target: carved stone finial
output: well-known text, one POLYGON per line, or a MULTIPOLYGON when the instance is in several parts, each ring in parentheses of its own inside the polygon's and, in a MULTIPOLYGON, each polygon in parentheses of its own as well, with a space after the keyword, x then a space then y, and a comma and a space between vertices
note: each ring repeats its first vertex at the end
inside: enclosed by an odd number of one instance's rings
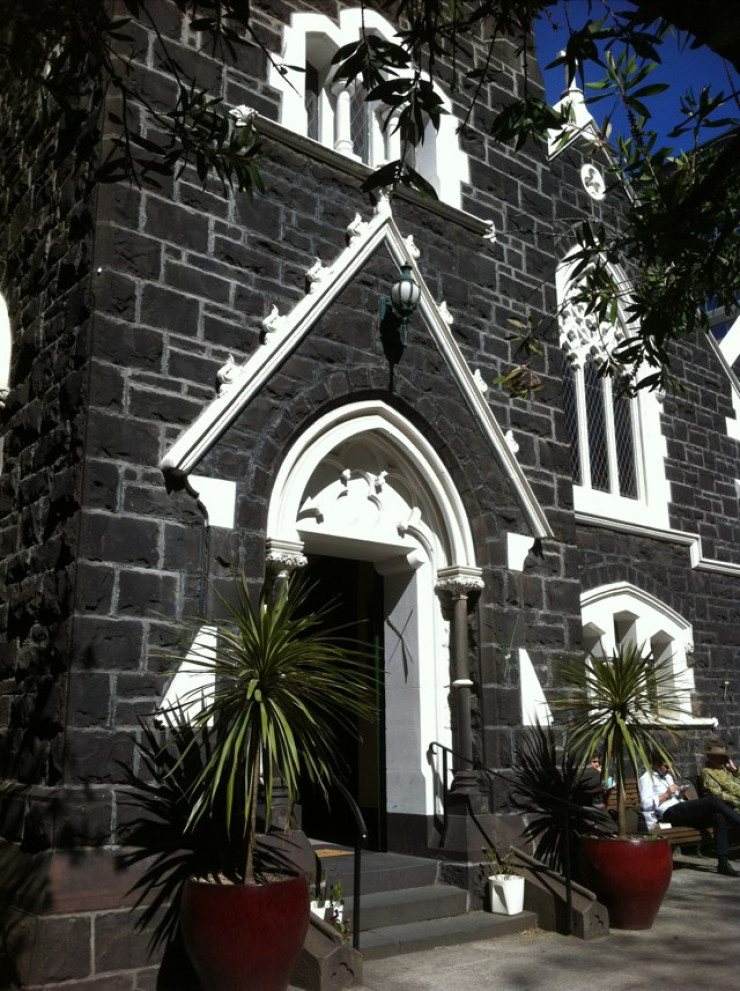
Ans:
POLYGON ((382 470, 377 474, 371 477, 375 491, 378 492, 382 492, 386 482, 387 474, 388 474, 386 470, 382 470))
POLYGON ((360 236, 367 227, 367 223, 363 221, 360 214, 357 212, 354 218, 347 227, 346 232, 348 245, 359 236, 360 236))
POLYGON ((378 195, 374 210, 376 215, 381 215, 386 216, 391 214, 391 201, 389 192, 386 188, 378 192, 378 195))
POLYGON ((267 335, 279 331, 283 322, 283 317, 279 314, 277 306, 273 304, 273 306, 270 312, 262 321, 261 325, 266 336, 267 335))
POLYGON ((476 368, 473 375, 475 383, 477 387, 481 394, 485 394, 488 390, 488 385, 483 378, 479 368, 476 368))
POLYGON ((413 235, 409 235, 403 240, 406 246, 411 257, 416 260, 420 257, 420 249, 416 246, 413 235))
POLYGON ((227 360, 217 373, 218 391, 219 396, 225 393, 232 387, 242 368, 236 362, 233 355, 229 354, 227 360))
POLYGON ((445 301, 444 300, 439 304, 438 309, 440 314, 443 319, 448 326, 452 326, 454 322, 454 318, 449 309, 445 301))
POLYGON ((509 449, 513 454, 517 454, 520 448, 514 437, 513 432, 510 428, 504 436, 505 441, 509 449))
POLYGON ((250 125, 257 114, 256 110, 245 105, 240 105, 229 110, 229 114, 234 120, 234 127, 239 128, 250 125))
POLYGON ((327 271, 319 257, 316 257, 316 260, 306 274, 306 280, 307 292, 311 293, 315 291, 325 276, 327 271))

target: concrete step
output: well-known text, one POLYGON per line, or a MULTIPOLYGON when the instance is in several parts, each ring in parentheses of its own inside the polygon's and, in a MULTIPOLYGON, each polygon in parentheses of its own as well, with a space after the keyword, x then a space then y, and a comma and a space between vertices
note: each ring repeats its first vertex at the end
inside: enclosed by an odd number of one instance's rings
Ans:
MULTIPOLYGON (((435 860, 391 853, 381 853, 373 852, 369 854, 364 853, 361 862, 362 881, 361 886, 361 895, 393 890, 434 885, 437 878, 438 866, 435 860)), ((339 880, 342 886, 342 897, 347 905, 350 901, 354 886, 354 854, 321 859, 322 874, 331 886, 339 880)))
MULTIPOLYGON (((400 889, 363 895, 361 899, 360 931, 449 917, 465 914, 468 906, 468 897, 466 892, 459 888, 445 884, 400 889)), ((351 899, 345 905, 345 914, 351 919, 353 906, 351 899)))
POLYGON ((360 951, 365 959, 376 959, 443 946, 494 938, 518 933, 537 926, 537 915, 531 912, 524 912, 514 916, 499 915, 479 911, 449 918, 436 919, 379 928, 360 933, 360 951))

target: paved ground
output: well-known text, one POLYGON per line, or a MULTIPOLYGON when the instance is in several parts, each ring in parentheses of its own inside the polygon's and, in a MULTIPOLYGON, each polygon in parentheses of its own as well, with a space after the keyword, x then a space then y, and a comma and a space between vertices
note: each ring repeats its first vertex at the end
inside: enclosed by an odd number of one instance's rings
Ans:
POLYGON ((740 880, 718 876, 711 869, 683 867, 675 869, 671 885, 653 929, 645 932, 612 931, 608 937, 588 942, 537 930, 517 936, 364 962, 364 991, 603 991, 737 991, 740 987, 740 880))

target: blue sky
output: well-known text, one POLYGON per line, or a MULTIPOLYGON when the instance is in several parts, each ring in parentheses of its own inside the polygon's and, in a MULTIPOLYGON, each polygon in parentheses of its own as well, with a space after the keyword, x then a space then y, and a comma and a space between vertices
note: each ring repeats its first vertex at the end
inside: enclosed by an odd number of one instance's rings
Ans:
MULTIPOLYGON (((729 85, 723 61, 706 46, 696 50, 680 48, 676 38, 669 38, 660 49, 664 63, 651 74, 650 82, 664 82, 670 84, 670 90, 649 100, 655 128, 669 146, 680 147, 680 141, 666 137, 679 118, 679 96, 691 86, 697 94, 704 85, 711 84, 712 92, 729 91, 729 85)), ((543 18, 536 24, 536 32, 539 63, 543 70, 548 101, 554 104, 561 97, 565 84, 565 74, 562 65, 546 71, 545 67, 565 46, 567 35, 566 22, 561 10, 564 6, 568 7, 574 26, 581 26, 588 14, 588 0, 562 0, 555 9, 553 16, 561 30, 557 31, 543 18)), ((601 78, 598 66, 590 65, 587 69, 587 81, 596 81, 601 78)), ((594 105, 591 110, 598 121, 608 100, 594 105)), ((733 72, 734 85, 740 89, 740 77, 733 72)), ((619 117, 614 117, 614 128, 620 127, 619 117)), ((594 17, 598 17, 598 4, 594 4, 594 17)), ((737 117, 737 107, 733 112, 725 115, 737 117)), ((712 136, 714 132, 708 132, 707 137, 712 136)))

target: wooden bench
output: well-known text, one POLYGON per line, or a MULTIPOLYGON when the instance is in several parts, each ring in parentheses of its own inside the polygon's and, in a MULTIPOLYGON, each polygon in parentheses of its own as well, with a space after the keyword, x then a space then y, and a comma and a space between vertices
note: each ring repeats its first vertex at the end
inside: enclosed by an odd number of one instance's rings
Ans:
MULTIPOLYGON (((665 837, 668 841, 672 849, 687 847, 701 848, 702 844, 712 839, 712 829, 703 832, 688 826, 673 826, 667 828, 657 825, 650 830, 646 829, 640 798, 638 781, 628 779, 625 783, 625 794, 627 810, 627 826, 629 832, 647 832, 665 837)), ((611 788, 607 796, 607 809, 616 815, 616 788, 611 788)), ((691 784, 687 793, 688 798, 698 798, 695 787, 691 784)))

